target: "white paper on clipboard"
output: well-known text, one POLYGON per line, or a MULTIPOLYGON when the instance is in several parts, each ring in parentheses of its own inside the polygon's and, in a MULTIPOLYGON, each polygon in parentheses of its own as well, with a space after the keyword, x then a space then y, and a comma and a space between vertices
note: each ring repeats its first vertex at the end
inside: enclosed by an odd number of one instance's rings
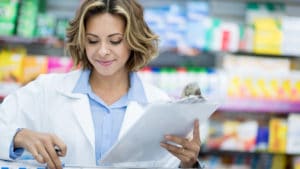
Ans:
POLYGON ((186 100, 179 102, 156 103, 148 105, 145 109, 145 111, 141 117, 136 122, 104 156, 100 162, 103 164, 126 163, 131 162, 154 161, 161 161, 170 152, 168 152, 160 146, 160 142, 164 140, 164 135, 169 134, 186 137, 193 129, 193 124, 195 119, 199 119, 200 125, 206 121, 207 121, 210 116, 217 108, 218 104, 202 100, 198 102, 191 99, 186 99, 186 100))

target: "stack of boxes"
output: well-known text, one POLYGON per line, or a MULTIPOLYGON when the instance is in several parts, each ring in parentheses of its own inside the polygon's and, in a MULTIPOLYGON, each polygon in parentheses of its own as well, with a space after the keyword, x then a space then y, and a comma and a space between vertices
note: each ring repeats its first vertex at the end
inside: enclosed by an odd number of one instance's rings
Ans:
POLYGON ((39 0, 23 0, 22 2, 21 0, 19 15, 18 20, 17 35, 22 37, 33 38, 35 34, 36 28, 37 19, 39 10, 39 0))
POLYGON ((14 34, 18 10, 18 6, 19 4, 17 0, 1 0, 0 3, 0 35, 5 36, 10 36, 14 34))

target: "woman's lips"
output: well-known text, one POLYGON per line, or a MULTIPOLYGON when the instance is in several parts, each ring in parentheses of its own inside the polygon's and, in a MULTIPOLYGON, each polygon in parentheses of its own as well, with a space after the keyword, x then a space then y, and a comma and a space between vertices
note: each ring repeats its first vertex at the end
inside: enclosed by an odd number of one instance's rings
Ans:
POLYGON ((112 61, 98 61, 99 64, 106 67, 111 65, 114 61, 115 60, 110 60, 112 61))

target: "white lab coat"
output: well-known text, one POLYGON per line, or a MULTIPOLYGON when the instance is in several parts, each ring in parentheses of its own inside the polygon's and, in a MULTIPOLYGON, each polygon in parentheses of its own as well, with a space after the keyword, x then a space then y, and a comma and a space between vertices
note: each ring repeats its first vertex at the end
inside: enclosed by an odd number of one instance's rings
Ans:
MULTIPOLYGON (((17 128, 26 128, 42 132, 53 133, 63 140, 67 147, 67 155, 61 160, 67 164, 90 166, 96 165, 95 150, 95 139, 94 128, 87 95, 76 93, 71 93, 82 71, 78 70, 65 74, 54 74, 42 75, 36 80, 30 83, 26 86, 10 95, 5 99, 0 107, 0 159, 9 159, 9 149, 17 128)), ((138 102, 130 102, 127 108, 119 137, 120 138, 133 123, 143 113, 143 109, 138 102)), ((167 100, 168 96, 163 92, 157 88, 149 84, 143 83, 144 90, 148 101, 151 102, 162 100, 167 100)), ((170 153, 170 157, 164 159, 162 167, 177 167, 180 161, 170 153)))

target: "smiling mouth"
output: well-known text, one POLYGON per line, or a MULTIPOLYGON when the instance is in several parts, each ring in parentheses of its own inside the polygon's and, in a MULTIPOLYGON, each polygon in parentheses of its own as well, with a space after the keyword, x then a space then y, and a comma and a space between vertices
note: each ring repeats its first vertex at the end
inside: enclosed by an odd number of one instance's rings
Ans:
POLYGON ((110 66, 114 61, 115 60, 111 60, 109 61, 97 61, 100 65, 105 66, 110 66))

